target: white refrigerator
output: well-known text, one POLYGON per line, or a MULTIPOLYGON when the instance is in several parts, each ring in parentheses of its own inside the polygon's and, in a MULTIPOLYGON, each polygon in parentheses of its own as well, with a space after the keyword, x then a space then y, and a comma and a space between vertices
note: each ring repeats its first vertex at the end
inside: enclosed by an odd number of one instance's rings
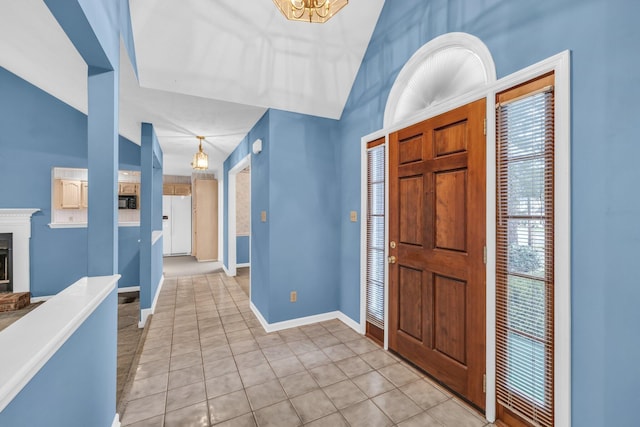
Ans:
POLYGON ((192 213, 191 196, 171 196, 163 195, 163 255, 188 255, 191 253, 192 224, 192 213))

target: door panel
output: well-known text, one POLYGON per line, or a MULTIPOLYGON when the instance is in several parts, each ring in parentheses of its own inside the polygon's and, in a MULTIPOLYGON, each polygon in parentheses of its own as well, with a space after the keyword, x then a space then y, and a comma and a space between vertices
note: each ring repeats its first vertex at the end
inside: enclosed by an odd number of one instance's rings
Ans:
POLYGON ((434 229, 435 235, 435 247, 442 249, 446 249, 466 252, 466 222, 467 217, 466 200, 466 193, 467 171, 463 169, 462 170, 442 172, 435 174, 435 225, 434 229))
POLYGON ((466 364, 466 345, 465 334, 466 300, 466 283, 462 281, 441 276, 436 274, 434 282, 435 294, 434 302, 436 338, 435 347, 440 353, 462 364, 466 364))
POLYGON ((400 270, 400 284, 401 288, 399 301, 400 305, 404 309, 400 312, 399 325, 399 329, 409 335, 417 339, 422 339, 422 323, 421 321, 423 313, 422 302, 422 294, 423 290, 422 281, 422 272, 411 268, 402 267, 400 270))
POLYGON ((389 255, 396 257, 397 263, 389 265, 389 347, 417 365, 480 408, 484 408, 483 377, 485 366, 485 269, 483 259, 485 240, 485 140, 484 133, 485 101, 480 100, 391 134, 389 152, 389 240, 397 242, 396 248, 389 248, 389 255))
POLYGON ((435 148, 434 156, 439 157, 450 154, 466 151, 467 147, 466 130, 467 121, 461 121, 463 122, 456 123, 434 130, 435 148))
POLYGON ((399 164, 405 164, 422 160, 422 145, 421 140, 418 136, 418 138, 407 139, 401 142, 398 149, 399 155, 399 164))
POLYGON ((400 235, 398 240, 403 243, 418 246, 422 246, 423 235, 419 232, 423 229, 423 218, 420 214, 420 208, 423 203, 423 186, 422 177, 408 177, 400 180, 400 202, 401 210, 400 235))

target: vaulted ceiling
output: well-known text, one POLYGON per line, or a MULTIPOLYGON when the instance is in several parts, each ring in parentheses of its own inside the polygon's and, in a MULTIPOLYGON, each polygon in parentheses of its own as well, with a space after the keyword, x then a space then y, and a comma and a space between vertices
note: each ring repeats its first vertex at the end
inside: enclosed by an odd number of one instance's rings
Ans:
MULTIPOLYGON (((269 107, 335 119, 340 117, 385 0, 351 0, 345 8, 325 24, 286 21, 271 0, 130 0, 130 7, 138 73, 137 77, 123 49, 121 56, 120 133, 137 143, 140 138, 140 122, 153 122, 164 153, 166 174, 190 175, 190 158, 197 148, 196 134, 206 136, 205 149, 213 160, 213 169, 217 168, 269 107)), ((41 0, 23 0, 16 2, 1 2, 0 10, 0 65, 85 113, 87 109, 86 66, 41 0)))

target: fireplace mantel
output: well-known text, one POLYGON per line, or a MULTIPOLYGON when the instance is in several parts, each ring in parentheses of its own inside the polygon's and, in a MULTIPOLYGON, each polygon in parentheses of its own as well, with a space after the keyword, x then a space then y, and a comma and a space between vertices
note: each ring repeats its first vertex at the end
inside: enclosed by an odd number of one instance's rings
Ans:
POLYGON ((41 209, 0 209, 0 233, 12 233, 13 247, 13 292, 30 292, 30 278, 29 245, 31 234, 31 219, 32 215, 41 209))

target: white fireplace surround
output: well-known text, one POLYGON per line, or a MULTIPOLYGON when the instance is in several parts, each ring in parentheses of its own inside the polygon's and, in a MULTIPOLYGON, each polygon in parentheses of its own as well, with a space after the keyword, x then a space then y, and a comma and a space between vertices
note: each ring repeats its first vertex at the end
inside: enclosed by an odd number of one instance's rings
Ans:
POLYGON ((31 216, 41 209, 0 209, 0 233, 12 233, 13 269, 13 292, 30 292, 30 248, 31 226, 31 216))

